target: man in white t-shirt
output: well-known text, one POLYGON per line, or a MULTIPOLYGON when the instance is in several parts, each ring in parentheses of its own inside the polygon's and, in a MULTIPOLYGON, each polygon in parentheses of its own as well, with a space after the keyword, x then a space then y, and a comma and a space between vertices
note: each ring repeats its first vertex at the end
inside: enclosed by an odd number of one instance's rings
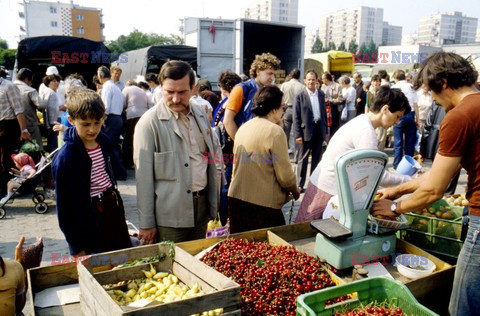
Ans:
POLYGON ((393 129, 394 141, 394 156, 393 167, 396 169, 404 155, 414 156, 417 137, 417 128, 419 124, 418 109, 418 96, 411 84, 406 81, 406 76, 404 70, 396 70, 393 75, 395 84, 391 87, 400 89, 406 96, 413 111, 403 116, 399 123, 395 125, 393 129))

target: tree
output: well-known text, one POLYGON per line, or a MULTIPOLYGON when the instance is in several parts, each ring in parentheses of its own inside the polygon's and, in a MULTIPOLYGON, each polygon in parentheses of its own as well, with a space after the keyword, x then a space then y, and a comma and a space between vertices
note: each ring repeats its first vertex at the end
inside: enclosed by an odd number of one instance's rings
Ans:
POLYGON ((349 52, 356 52, 358 50, 358 46, 356 42, 352 39, 349 44, 348 49, 349 52))
POLYGON ((327 47, 327 51, 334 50, 336 50, 336 46, 334 42, 329 42, 327 47))
POLYGON ((110 41, 106 44, 110 51, 115 54, 119 54, 128 51, 142 48, 154 45, 183 44, 183 40, 180 36, 172 34, 170 36, 160 35, 152 33, 147 34, 134 29, 131 33, 127 35, 123 35, 119 36, 116 40, 110 41))
POLYGON ((311 50, 311 53, 319 53, 323 51, 323 44, 319 37, 317 36, 311 50))
POLYGON ((367 50, 367 51, 370 57, 373 53, 377 53, 378 52, 378 48, 376 44, 375 44, 372 39, 368 45, 367 50))
POLYGON ((0 50, 4 49, 8 49, 8 44, 6 40, 0 38, 0 50))
POLYGON ((0 49, 0 66, 4 66, 7 69, 13 69, 14 67, 15 61, 16 49, 0 49))
POLYGON ((362 55, 365 53, 368 53, 366 44, 364 43, 366 42, 362 43, 359 50, 362 55))
POLYGON ((341 51, 346 51, 346 47, 345 42, 342 41, 338 47, 338 50, 341 51))

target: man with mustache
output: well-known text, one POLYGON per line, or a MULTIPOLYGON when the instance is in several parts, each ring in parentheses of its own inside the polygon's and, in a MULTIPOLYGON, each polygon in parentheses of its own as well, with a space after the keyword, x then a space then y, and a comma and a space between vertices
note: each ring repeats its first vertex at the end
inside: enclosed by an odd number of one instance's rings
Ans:
POLYGON ((161 68, 159 78, 162 89, 162 99, 152 108, 142 115, 136 126, 134 137, 134 156, 137 184, 137 204, 140 216, 140 228, 139 239, 148 244, 157 241, 168 240, 179 242, 204 238, 210 217, 216 217, 219 193, 216 165, 207 158, 213 157, 216 151, 208 118, 203 108, 190 103, 195 77, 193 70, 188 63, 181 61, 168 61, 161 68))

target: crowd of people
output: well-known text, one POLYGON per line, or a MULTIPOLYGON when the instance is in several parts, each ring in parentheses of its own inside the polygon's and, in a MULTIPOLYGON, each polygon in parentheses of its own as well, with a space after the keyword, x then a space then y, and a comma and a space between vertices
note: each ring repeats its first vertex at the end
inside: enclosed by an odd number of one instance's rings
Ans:
MULTIPOLYGON (((300 69, 293 69, 283 85, 275 85, 275 74, 282 62, 270 52, 255 56, 246 79, 229 70, 220 73, 218 81, 220 96, 213 92, 210 82, 199 78, 187 62, 171 60, 163 64, 159 74, 147 74, 144 81, 121 81, 122 68, 100 66, 92 82, 97 91, 88 89, 86 80, 78 74, 71 74, 63 81, 54 65, 48 68, 39 91, 31 87, 33 74, 29 69, 20 69, 13 83, 0 78, 1 195, 14 194, 8 171, 17 163, 11 157, 21 141, 35 141, 43 147, 42 132, 48 153, 60 147, 53 161, 52 172, 56 196, 58 221, 72 254, 76 256, 132 247, 125 220, 125 211, 116 180, 126 179, 128 169, 135 169, 140 228, 138 239, 148 244, 164 240, 179 242, 204 238, 209 220, 217 217, 235 233, 286 224, 281 208, 285 203, 305 193, 295 223, 321 219, 328 201, 337 193, 333 164, 338 155, 352 149, 384 150, 387 141, 393 136, 394 157, 393 168, 397 168, 404 155, 414 156, 419 147, 429 148, 428 157, 435 160, 430 171, 416 179, 393 172, 385 172, 381 182, 383 199, 374 204, 372 213, 388 216, 422 208, 440 198, 461 167, 465 168, 469 176, 468 191, 470 222, 468 236, 459 258, 451 304, 452 315, 468 314, 468 310, 478 310, 478 291, 469 290, 480 286, 478 271, 467 267, 479 265, 480 179, 480 139, 479 94, 475 85, 478 74, 466 60, 452 53, 433 53, 417 74, 408 74, 399 69, 393 73, 393 85, 385 71, 380 71, 365 83, 360 73, 335 77, 329 73, 318 74, 315 70, 305 70, 303 83, 300 69), (438 138, 429 145, 418 146, 420 135, 438 138), (401 202, 389 201, 411 192, 413 196, 401 202), (439 106, 449 113, 438 116, 439 106), (293 154, 297 172, 290 163, 293 154), (44 113, 40 120, 37 111, 44 113)), ((13 265, 6 267, 0 257, 0 273, 16 269, 13 265)))

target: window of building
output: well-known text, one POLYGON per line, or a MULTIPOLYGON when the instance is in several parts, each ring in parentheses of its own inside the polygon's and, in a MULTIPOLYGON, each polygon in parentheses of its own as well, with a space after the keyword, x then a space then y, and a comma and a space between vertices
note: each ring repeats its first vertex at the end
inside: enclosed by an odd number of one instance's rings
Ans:
POLYGON ((57 27, 58 26, 57 21, 51 21, 51 27, 57 27))
POLYGON ((84 34, 84 28, 82 27, 80 27, 76 29, 76 33, 79 34, 84 34))
POLYGON ((84 20, 84 16, 80 14, 77 14, 76 19, 78 21, 83 21, 84 20))
POLYGON ((51 6, 50 9, 50 13, 54 14, 58 13, 57 12, 56 8, 51 6))

